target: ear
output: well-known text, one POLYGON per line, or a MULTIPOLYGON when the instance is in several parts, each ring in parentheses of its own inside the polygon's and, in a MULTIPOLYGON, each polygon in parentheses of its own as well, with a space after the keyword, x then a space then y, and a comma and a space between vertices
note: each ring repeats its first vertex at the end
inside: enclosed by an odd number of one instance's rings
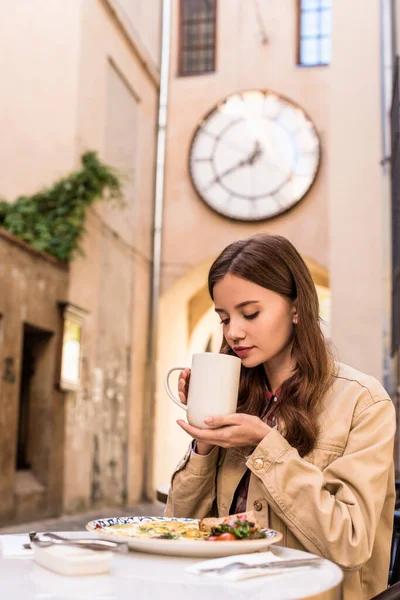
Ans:
POLYGON ((297 299, 293 302, 292 309, 292 321, 294 325, 297 325, 298 323, 298 314, 297 303, 297 299))

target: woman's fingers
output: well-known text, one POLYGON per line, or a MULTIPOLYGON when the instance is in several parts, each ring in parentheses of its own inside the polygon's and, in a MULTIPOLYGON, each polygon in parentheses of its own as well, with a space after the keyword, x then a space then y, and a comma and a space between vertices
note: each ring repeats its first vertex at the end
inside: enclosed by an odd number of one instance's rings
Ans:
POLYGON ((181 402, 185 404, 187 403, 188 388, 189 384, 190 374, 190 369, 186 369, 182 371, 181 372, 179 376, 178 387, 178 394, 181 402))
POLYGON ((185 388, 184 392, 187 398, 188 394, 190 380, 191 372, 190 368, 185 370, 186 375, 185 384, 185 388))
POLYGON ((195 439, 214 445, 216 437, 212 430, 204 429, 200 429, 190 425, 183 420, 178 420, 177 423, 183 429, 190 435, 195 439))
POLYGON ((212 416, 206 417, 204 421, 207 425, 211 425, 218 428, 227 426, 232 425, 239 425, 243 422, 242 413, 235 413, 225 416, 212 416))
POLYGON ((225 440, 226 436, 226 431, 225 427, 229 425, 235 425, 239 424, 241 415, 233 414, 225 417, 210 417, 205 419, 205 423, 214 425, 214 427, 218 427, 218 429, 200 429, 191 425, 180 419, 177 422, 187 433, 196 439, 210 444, 225 440))
POLYGON ((180 427, 199 442, 202 442, 209 445, 216 445, 225 448, 247 446, 257 446, 268 434, 272 429, 258 417, 241 413, 239 414, 234 414, 222 417, 218 416, 213 416, 205 419, 205 423, 214 427, 209 429, 201 429, 193 426, 180 419, 177 422, 180 427))

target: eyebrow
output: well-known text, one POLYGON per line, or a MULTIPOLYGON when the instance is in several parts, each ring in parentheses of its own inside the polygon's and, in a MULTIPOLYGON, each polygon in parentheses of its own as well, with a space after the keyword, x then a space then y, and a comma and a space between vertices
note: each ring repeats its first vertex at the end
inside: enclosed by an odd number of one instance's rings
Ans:
MULTIPOLYGON (((259 303, 259 301, 257 300, 248 300, 250 301, 245 301, 240 303, 233 308, 237 309, 241 308, 250 304, 259 303)), ((227 314, 227 311, 223 309, 215 308, 215 312, 219 313, 223 312, 227 314)))

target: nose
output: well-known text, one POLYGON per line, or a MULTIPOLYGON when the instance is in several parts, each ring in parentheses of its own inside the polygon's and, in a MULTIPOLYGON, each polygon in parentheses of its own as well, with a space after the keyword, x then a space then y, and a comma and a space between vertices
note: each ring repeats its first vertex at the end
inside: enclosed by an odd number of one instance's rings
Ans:
POLYGON ((242 326, 239 320, 235 320, 231 318, 226 336, 231 342, 235 342, 243 340, 246 336, 246 334, 242 327, 242 326))

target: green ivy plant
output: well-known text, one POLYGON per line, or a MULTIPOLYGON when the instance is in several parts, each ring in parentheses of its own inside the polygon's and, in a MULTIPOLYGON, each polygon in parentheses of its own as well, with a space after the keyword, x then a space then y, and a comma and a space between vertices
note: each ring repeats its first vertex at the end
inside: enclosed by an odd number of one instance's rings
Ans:
POLYGON ((64 262, 69 262, 78 254, 82 254, 79 242, 84 231, 85 214, 88 207, 98 200, 104 199, 122 201, 122 178, 120 173, 112 167, 101 162, 98 157, 96 152, 91 151, 81 155, 82 169, 72 173, 56 182, 51 188, 43 190, 31 196, 21 196, 12 204, 0 200, 0 226, 36 249, 47 253, 64 262))

